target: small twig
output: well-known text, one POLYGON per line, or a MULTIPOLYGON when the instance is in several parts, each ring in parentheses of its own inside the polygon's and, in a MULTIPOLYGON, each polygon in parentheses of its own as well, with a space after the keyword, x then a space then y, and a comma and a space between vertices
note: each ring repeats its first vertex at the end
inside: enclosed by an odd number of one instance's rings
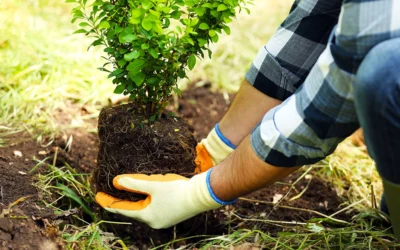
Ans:
POLYGON ((299 181, 307 175, 313 168, 314 167, 309 167, 295 182, 290 185, 290 189, 288 191, 284 196, 284 197, 281 198, 276 205, 277 206, 289 195, 291 191, 299 181))
POLYGON ((373 208, 376 209, 378 208, 375 194, 374 189, 374 187, 371 183, 370 187, 371 197, 371 203, 373 208))
POLYGON ((53 157, 53 162, 52 166, 55 167, 56 165, 57 156, 58 152, 58 147, 56 147, 55 150, 54 159, 53 157))
POLYGON ((18 204, 25 201, 27 199, 33 197, 33 195, 27 195, 29 196, 22 197, 13 202, 8 205, 8 208, 4 209, 3 210, 1 214, 0 213, 0 218, 4 218, 4 216, 10 213, 12 208, 13 207, 18 204))
POLYGON ((341 213, 351 208, 352 207, 357 205, 365 201, 367 199, 365 198, 363 199, 358 201, 336 212, 329 216, 332 217, 341 213))
POLYGON ((308 223, 294 221, 288 222, 290 221, 280 221, 272 220, 264 219, 266 220, 260 219, 249 219, 243 218, 236 214, 232 212, 230 213, 232 214, 239 219, 245 221, 250 221, 261 222, 273 224, 277 224, 292 225, 307 225, 308 223))
POLYGON ((308 212, 313 213, 318 215, 332 220, 336 222, 345 224, 349 224, 350 223, 339 219, 332 218, 332 216, 326 215, 320 212, 313 210, 306 209, 294 207, 287 206, 283 205, 275 206, 274 205, 272 202, 268 202, 264 201, 251 199, 245 198, 239 198, 239 200, 243 200, 245 201, 252 202, 261 203, 269 205, 274 206, 274 208, 279 208, 295 210, 300 211, 308 212))
POLYGON ((4 201, 3 187, 4 186, 0 186, 0 189, 1 203, 5 202, 4 201))

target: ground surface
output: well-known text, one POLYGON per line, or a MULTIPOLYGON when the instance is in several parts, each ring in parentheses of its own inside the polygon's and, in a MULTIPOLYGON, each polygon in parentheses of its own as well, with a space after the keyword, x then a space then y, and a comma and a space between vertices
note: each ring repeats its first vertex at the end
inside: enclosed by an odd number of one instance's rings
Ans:
MULTIPOLYGON (((55 151, 57 152, 56 165, 67 163, 80 172, 90 172, 96 165, 98 142, 97 136, 93 134, 75 130, 63 138, 59 138, 50 145, 43 147, 34 141, 19 142, 22 136, 12 138, 10 146, 6 148, 0 148, 0 249, 57 249, 62 247, 54 236, 52 222, 61 219, 40 206, 40 198, 37 191, 32 185, 34 174, 47 169, 39 169, 30 174, 30 170, 38 163, 35 159, 47 159, 51 162, 54 158, 55 151), (17 200, 23 197, 28 197, 22 201, 17 200), (14 205, 10 209, 6 209, 10 204, 14 205), (69 139, 72 134, 73 140, 69 139)), ((260 229, 273 234, 280 232, 282 223, 287 222, 291 223, 295 226, 296 222, 303 223, 313 217, 324 217, 320 214, 328 215, 340 210, 342 201, 330 185, 311 175, 299 172, 272 186, 254 193, 240 200, 235 205, 226 207, 212 214, 220 222, 212 228, 213 233, 226 233, 241 228, 250 228, 255 225, 260 229)), ((179 102, 179 113, 188 118, 189 122, 195 128, 197 139, 202 139, 221 117, 227 108, 227 100, 220 94, 214 94, 206 87, 191 88, 183 94, 183 98, 179 102)), ((351 220, 352 214, 339 213, 335 218, 346 221, 351 220)), ((135 242, 139 248, 150 247, 149 241, 135 242)))

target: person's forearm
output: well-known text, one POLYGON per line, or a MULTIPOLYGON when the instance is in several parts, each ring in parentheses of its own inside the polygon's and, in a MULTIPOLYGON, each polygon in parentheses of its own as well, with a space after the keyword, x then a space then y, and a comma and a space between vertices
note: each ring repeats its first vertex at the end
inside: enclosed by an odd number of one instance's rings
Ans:
POLYGON ((247 136, 235 151, 226 160, 215 166, 211 174, 210 179, 211 186, 215 194, 219 199, 228 201, 250 193, 273 183, 284 178, 299 168, 300 167, 294 167, 290 168, 273 166, 264 162, 257 156, 252 148, 250 141, 250 136, 247 136))
POLYGON ((219 127, 223 135, 232 143, 237 146, 252 130, 261 120, 262 118, 268 111, 281 103, 279 100, 269 97, 255 88, 246 80, 244 80, 235 98, 229 108, 227 112, 222 119, 219 125, 219 127))

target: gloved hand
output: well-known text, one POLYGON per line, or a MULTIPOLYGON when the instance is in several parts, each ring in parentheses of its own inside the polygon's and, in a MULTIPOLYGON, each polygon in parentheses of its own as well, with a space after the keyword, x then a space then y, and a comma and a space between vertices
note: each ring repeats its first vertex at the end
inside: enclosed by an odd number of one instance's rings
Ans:
POLYGON ((211 130, 206 139, 203 139, 196 147, 196 154, 195 163, 197 167, 195 170, 196 174, 205 172, 212 167, 224 160, 228 156, 235 150, 236 146, 231 143, 221 132, 219 129, 219 124, 216 124, 215 128, 211 130))
POLYGON ((225 202, 218 199, 213 192, 210 183, 210 178, 211 170, 195 176, 190 179, 175 174, 157 175, 127 174, 116 176, 113 181, 114 187, 120 190, 148 195, 146 199, 135 202, 118 199, 105 193, 100 192, 96 194, 96 202, 109 212, 121 214, 143 222, 156 229, 167 228, 205 211, 217 208, 223 205, 231 204, 237 200, 225 202))

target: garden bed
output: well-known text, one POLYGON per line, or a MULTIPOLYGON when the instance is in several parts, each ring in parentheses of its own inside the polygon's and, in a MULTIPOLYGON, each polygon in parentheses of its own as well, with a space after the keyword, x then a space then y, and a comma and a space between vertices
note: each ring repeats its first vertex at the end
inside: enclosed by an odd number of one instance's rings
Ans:
MULTIPOLYGON (((62 221, 68 221, 73 212, 69 214, 54 215, 52 211, 44 208, 41 202, 43 198, 32 185, 37 172, 46 172, 47 168, 41 167, 30 173, 32 167, 39 163, 32 158, 43 160, 47 158, 50 163, 54 161, 56 166, 62 166, 67 164, 80 173, 89 173, 96 167, 97 161, 98 140, 96 135, 80 130, 67 132, 73 136, 72 143, 68 143, 69 137, 59 138, 50 145, 41 148, 36 142, 30 140, 18 142, 21 136, 16 136, 10 140, 10 146, 6 148, 0 148, 0 213, 4 213, 0 217, 0 249, 58 249, 62 248, 60 241, 56 236, 57 232, 56 225, 62 224, 62 221), (41 248, 42 244, 52 244, 45 248, 41 248), (10 209, 5 209, 14 202, 10 209), (22 233, 25 229, 30 233, 22 233)), ((163 238, 152 238, 153 231, 143 232, 140 236, 132 235, 133 245, 141 249, 171 241, 176 238, 210 234, 215 235, 228 234, 234 230, 246 228, 248 229, 257 228, 273 235, 286 230, 290 224, 290 231, 295 231, 296 225, 301 225, 311 219, 316 217, 320 218, 334 213, 342 209, 340 205, 343 201, 329 184, 309 173, 300 171, 285 179, 281 182, 242 198, 236 204, 228 206, 209 214, 214 220, 207 220, 212 223, 202 232, 188 232, 184 235, 175 235, 174 230, 166 230, 163 238)), ((207 84, 197 88, 192 86, 182 94, 177 112, 187 119, 190 125, 194 127, 195 135, 198 140, 204 137, 220 119, 227 109, 227 104, 234 97, 225 98, 221 93, 212 93, 207 84)), ((354 214, 340 213, 333 219, 339 224, 343 221, 350 221, 354 214)), ((99 206, 93 206, 92 211, 100 211, 99 206)), ((192 241, 182 241, 178 244, 185 244, 192 241)))

